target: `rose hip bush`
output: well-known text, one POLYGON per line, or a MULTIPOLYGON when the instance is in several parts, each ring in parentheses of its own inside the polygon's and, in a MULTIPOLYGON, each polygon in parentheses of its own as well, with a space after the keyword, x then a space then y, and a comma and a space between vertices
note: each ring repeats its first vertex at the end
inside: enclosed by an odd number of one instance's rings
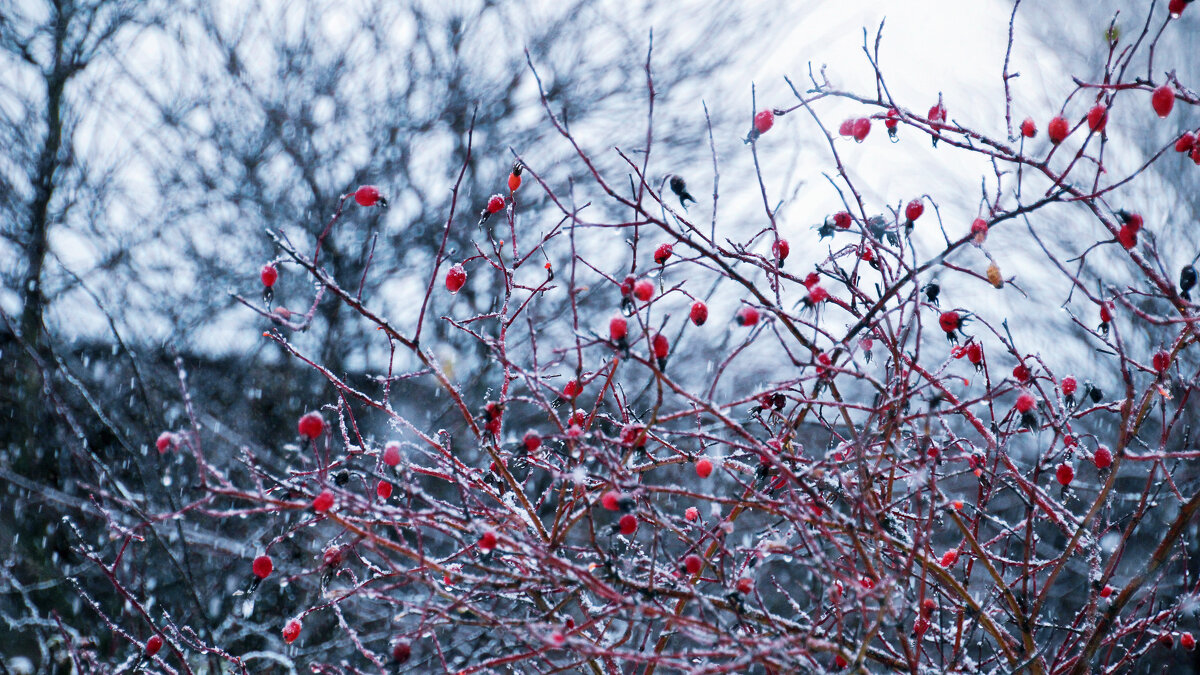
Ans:
POLYGON ((541 96, 545 114, 590 180, 580 185, 550 184, 537 157, 516 154, 511 174, 495 176, 495 195, 469 199, 457 190, 472 160, 464 162, 435 261, 416 271, 425 292, 411 301, 417 320, 398 323, 372 309, 372 298, 338 284, 321 263, 322 244, 333 228, 352 227, 359 212, 388 205, 382 188, 353 185, 312 242, 270 233, 279 256, 247 269, 262 281, 242 302, 262 317, 265 338, 327 381, 325 396, 296 409, 289 449, 242 447, 234 464, 217 464, 206 448, 231 442, 201 426, 189 400, 190 426, 165 431, 157 449, 185 454, 197 477, 178 507, 147 516, 146 525, 178 518, 211 529, 248 521, 261 536, 247 544, 238 612, 217 635, 175 620, 176 607, 151 607, 132 581, 141 528, 114 530, 112 547, 77 546, 107 577, 130 611, 104 618, 142 662, 174 672, 194 672, 198 659, 217 659, 234 672, 308 666, 315 672, 762 672, 853 671, 1086 673, 1126 671, 1190 658, 1195 620, 1193 544, 1200 500, 1189 442, 1196 334, 1195 269, 1168 263, 1154 236, 1174 224, 1144 218, 1147 205, 1117 201, 1156 162, 1200 163, 1200 143, 1184 122, 1200 98, 1152 53, 1186 5, 1149 11, 1142 34, 1110 39, 1104 73, 1085 79, 1056 110, 1014 111, 1004 64, 1006 137, 989 136, 957 121, 953 94, 925 102, 892 99, 877 48, 863 45, 876 77, 875 93, 841 91, 816 72, 804 88, 788 79, 775 100, 750 107, 744 132, 763 210, 746 230, 719 219, 720 173, 715 149, 711 194, 697 174, 654 161, 652 58, 646 61, 648 107, 645 148, 613 151, 621 169, 605 169, 541 96), (889 141, 986 158, 995 173, 974 219, 945 221, 932 193, 874 204, 844 167, 843 157, 889 141), (793 123, 814 128, 835 189, 815 232, 782 227, 760 154, 793 123), (1062 308, 1093 358, 1088 372, 1072 372, 1054 344, 1019 345, 987 305, 1008 302, 1014 322, 1047 310, 1027 302, 1020 275, 1006 275, 990 245, 1002 233, 1065 289, 1062 308), (309 326, 322 303, 337 303, 375 330, 383 356, 364 383, 326 369, 292 337, 309 326), (1104 160, 1113 130, 1150 116, 1178 132, 1140 166, 1123 174, 1104 160), (426 337, 435 321, 476 342, 489 361, 481 383, 459 383, 426 337), (308 278, 307 313, 276 306, 282 274, 308 278), (397 400, 392 388, 415 379, 435 383, 440 400, 397 400), (467 283, 490 289, 491 304, 481 310, 454 302, 467 283), (471 251, 450 251, 445 243, 458 228, 475 232, 471 251), (854 104, 851 118, 830 121, 826 106, 854 104), (814 268, 794 260, 825 246, 814 268))

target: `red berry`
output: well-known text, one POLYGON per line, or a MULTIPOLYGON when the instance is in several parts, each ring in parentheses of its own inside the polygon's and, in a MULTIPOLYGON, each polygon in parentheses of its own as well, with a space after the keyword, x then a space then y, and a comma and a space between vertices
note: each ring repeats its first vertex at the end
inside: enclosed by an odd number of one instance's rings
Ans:
POLYGON ((931 616, 936 607, 936 602, 931 598, 925 598, 921 604, 921 614, 926 617, 931 616))
POLYGON ((695 507, 688 507, 685 511, 685 516, 686 520, 691 521, 696 521, 699 516, 698 509, 695 507))
POLYGON ((388 466, 397 466, 400 462, 400 446, 398 442, 393 441, 386 444, 382 458, 383 463, 388 466))
POLYGON ((862 142, 866 138, 870 131, 871 125, 869 118, 859 118, 854 122, 853 131, 853 136, 857 142, 862 142))
POLYGON ((1185 632, 1180 635, 1180 642, 1181 646, 1188 650, 1191 650, 1195 648, 1196 642, 1194 636, 1189 632, 1185 632))
POLYGON ((827 353, 823 352, 817 356, 818 365, 816 369, 818 376, 824 376, 828 374, 829 369, 832 364, 832 357, 827 353))
POLYGON ((570 416, 568 422, 569 425, 573 425, 581 427, 586 423, 587 417, 587 412, 582 409, 575 409, 570 416))
POLYGON ((888 110, 885 121, 885 126, 890 133, 894 132, 897 129, 899 121, 899 113, 896 109, 892 108, 888 110))
POLYGON ((1138 230, 1129 225, 1125 225, 1119 230, 1117 238, 1120 244, 1127 250, 1131 250, 1137 246, 1137 238, 1138 230))
POLYGON ((860 259, 868 263, 872 261, 875 257, 873 249, 864 247, 859 253, 860 259))
POLYGON ((651 281, 642 279, 636 282, 634 286, 633 293, 636 298, 643 302, 647 301, 652 297, 654 290, 654 286, 651 281))
POLYGON ((569 399, 575 398, 582 394, 583 388, 581 383, 577 380, 574 379, 567 382, 563 390, 563 397, 569 399))
POLYGON ((687 570, 688 574, 695 575, 699 573, 703 566, 703 560, 697 555, 691 554, 685 557, 684 562, 685 569, 687 570))
POLYGON ((1168 7, 1168 11, 1172 18, 1179 18, 1179 17, 1187 6, 1190 0, 1170 0, 1168 7))
POLYGON ((620 432, 620 440, 622 444, 627 447, 639 447, 644 446, 647 438, 646 428, 645 425, 634 423, 624 425, 620 432))
POLYGON ((1063 116, 1057 116, 1052 119, 1048 125, 1047 130, 1048 135, 1052 143, 1056 145, 1062 142, 1070 134, 1070 129, 1068 121, 1063 116))
POLYGON ((1190 156, 1195 165, 1200 165, 1200 139, 1197 139, 1191 151, 1190 156))
POLYGON ((1036 124, 1033 119, 1028 117, 1020 124, 1020 133, 1026 138, 1032 138, 1036 136, 1037 132, 1036 124))
POLYGON ((967 357, 970 362, 975 365, 979 365, 981 363, 983 356, 983 351, 981 346, 976 343, 972 343, 967 346, 967 357))
POLYGON ((380 200, 381 195, 377 187, 370 185, 359 186, 355 192, 355 200, 360 206, 367 207, 376 205, 380 200))
POLYGON ((660 360, 666 359, 669 353, 669 342, 667 337, 661 333, 656 333, 652 339, 652 347, 654 356, 660 360))
POLYGON ((626 319, 621 316, 614 316, 610 321, 609 326, 611 342, 619 342, 625 339, 628 333, 628 324, 626 319))
POLYGON ((852 218, 850 214, 844 210, 833 215, 834 225, 840 229, 848 229, 852 222, 852 218))
POLYGON ((772 253, 778 263, 781 267, 790 253, 790 246, 787 240, 783 239, 778 239, 772 246, 772 253))
POLYGON ((511 192, 515 192, 520 186, 522 182, 522 178, 519 174, 511 173, 508 178, 508 186, 511 192))
POLYGON ((635 516, 631 514, 624 514, 619 521, 619 530, 622 535, 628 536, 634 534, 638 527, 638 522, 635 516))
POLYGON ((848 118, 841 123, 839 129, 839 135, 846 137, 850 137, 854 135, 854 129, 856 121, 854 118, 848 118))
POLYGON ((632 294, 635 286, 636 280, 632 275, 628 276, 621 282, 620 289, 622 296, 628 296, 632 294))
POLYGON ((803 282, 806 288, 810 290, 819 283, 820 277, 816 272, 810 272, 805 278, 803 282))
POLYGON ((930 108, 927 116, 933 128, 936 129, 940 128, 940 122, 945 122, 947 118, 947 111, 939 98, 939 102, 930 108))
POLYGON ((1152 364, 1155 371, 1159 373, 1163 373, 1169 368, 1171 361, 1171 354, 1165 350, 1159 350, 1152 356, 1152 364))
POLYGON ((271 288, 276 282, 278 278, 278 270, 273 264, 265 264, 260 271, 260 279, 265 288, 271 288))
POLYGON ((923 201, 919 198, 910 201, 907 205, 905 211, 905 216, 908 221, 915 221, 923 214, 924 210, 923 201))
POLYGON ((156 447, 160 454, 164 453, 173 446, 175 445, 176 441, 175 434, 163 431, 156 440, 156 447))
POLYGON ((325 421, 319 412, 311 411, 302 416, 298 422, 298 431, 300 435, 310 439, 315 439, 322 435, 325 427, 325 421))
POLYGON ((1019 413, 1024 414, 1029 412, 1036 406, 1036 399, 1032 394, 1025 392, 1019 396, 1016 402, 1015 407, 1019 413))
POLYGON ((739 326, 753 326, 759 321, 759 312, 754 307, 743 307, 735 314, 735 320, 739 326))
POLYGON ((958 556, 958 552, 954 549, 947 550, 941 558, 940 563, 942 567, 947 568, 953 567, 957 560, 958 556))
POLYGON ((1175 90, 1168 84, 1164 84, 1153 90, 1151 99, 1152 107, 1160 118, 1166 118, 1172 110, 1175 102, 1175 90))
POLYGON ((384 480, 380 480, 377 485, 377 495, 380 499, 385 500, 389 499, 391 496, 393 491, 393 487, 391 483, 384 480))
POLYGON ((737 591, 744 595, 749 594, 753 589, 753 580, 748 577, 742 577, 737 580, 735 586, 737 591))
POLYGON ((324 490, 313 500, 312 505, 315 512, 326 512, 331 508, 334 502, 334 497, 328 490, 324 490))
POLYGON ((701 326, 707 321, 708 315, 708 310, 706 305, 700 301, 696 301, 692 306, 690 312, 690 320, 697 326, 701 326))
POLYGON ((930 623, 928 619, 922 617, 917 619, 914 623, 913 633, 919 638, 926 632, 930 626, 930 623))
POLYGON ((602 506, 607 510, 613 511, 617 511, 619 508, 620 493, 613 490, 609 490, 602 495, 601 502, 602 506))
POLYGON ((1127 212, 1121 211, 1119 216, 1126 227, 1131 228, 1135 232, 1139 232, 1142 228, 1144 224, 1144 219, 1139 213, 1133 212, 1127 212))
POLYGON ((503 195, 496 194, 489 198, 486 209, 488 214, 494 214, 504 209, 505 205, 505 199, 503 195))
POLYGON ((523 441, 525 447, 528 452, 534 452, 540 448, 542 443, 542 440, 539 434, 535 431, 529 429, 524 436, 523 441))
POLYGON ((1158 639, 1160 644, 1165 648, 1170 649, 1174 647, 1174 637, 1172 633, 1167 632, 1160 635, 1158 639))
POLYGON ((1103 104, 1097 104, 1089 110, 1087 117, 1089 128, 1094 132, 1101 132, 1105 129, 1107 121, 1107 107, 1103 104))
POLYGON ((1100 305, 1100 318, 1103 323, 1108 323, 1113 320, 1111 303, 1105 302, 1100 305))
POLYGON ((1108 467, 1112 464, 1112 453, 1106 446, 1100 445, 1093 454, 1093 460, 1097 469, 1104 469, 1108 467))
POLYGON ((972 223, 970 232, 976 244, 981 245, 986 239, 989 229, 987 221, 981 218, 977 218, 972 223))
POLYGON ((411 647, 408 642, 400 641, 394 644, 392 650, 392 657, 394 661, 401 664, 407 662, 411 655, 411 647))
POLYGON ((454 264, 448 271, 445 280, 446 288, 453 294, 459 292, 466 283, 467 277, 465 270, 461 264, 454 264))
POLYGON ((663 265, 671 256, 673 249, 672 245, 669 243, 663 243, 657 247, 654 253, 654 260, 656 264, 663 265))
POLYGON ((264 579, 272 573, 273 569, 273 561, 269 555, 264 554, 255 558, 252 563, 252 571, 255 576, 260 579, 264 579))
POLYGON ((301 622, 297 619, 291 619, 285 626, 282 632, 285 642, 289 644, 293 643, 298 637, 301 631, 301 622))
POLYGON ((1072 376, 1064 376, 1061 381, 1061 388, 1063 395, 1068 396, 1072 395, 1077 390, 1077 380, 1072 376))
POLYGON ((849 664, 845 657, 838 653, 835 658, 835 662, 836 668, 840 669, 844 668, 849 664))
POLYGON ((775 116, 773 111, 768 109, 761 111, 754 116, 754 129, 760 134, 765 133, 771 129, 774 123, 775 116))
POLYGON ((497 535, 491 531, 486 531, 480 538, 478 542, 478 548, 485 553, 489 552, 495 549, 497 544, 497 535))
POLYGON ((341 546, 334 545, 327 547, 323 553, 323 562, 325 567, 332 568, 337 568, 341 566, 344 560, 344 548, 341 546))
POLYGON ((811 306, 814 306, 828 300, 829 296, 828 292, 822 286, 814 286, 810 291, 806 299, 806 303, 811 306))
POLYGON ((1175 151, 1182 153, 1186 153, 1192 151, 1196 141, 1196 136, 1190 132, 1186 132, 1180 136, 1175 145, 1175 151))
POLYGON ((1064 462, 1059 464, 1056 470, 1056 478, 1059 483, 1065 487, 1070 484, 1074 477, 1074 469, 1072 465, 1066 462, 1064 462))
POLYGON ((1028 367, 1023 364, 1018 364, 1013 370, 1013 377, 1018 380, 1018 382, 1024 383, 1028 382, 1031 377, 1031 373, 1028 367))
POLYGON ((713 468, 712 462, 706 458, 702 458, 696 462, 695 469, 698 476, 703 479, 707 479, 712 474, 713 468))
POLYGON ((952 333, 959 329, 961 325, 961 318, 958 312, 952 310, 941 313, 939 317, 939 325, 942 330, 947 333, 952 333))
POLYGON ((1108 598, 1112 593, 1114 589, 1109 585, 1105 585, 1099 593, 1100 597, 1104 598, 1108 598))
POLYGON ((163 645, 163 639, 158 635, 152 635, 147 641, 145 645, 145 653, 148 657, 152 657, 160 651, 163 645))

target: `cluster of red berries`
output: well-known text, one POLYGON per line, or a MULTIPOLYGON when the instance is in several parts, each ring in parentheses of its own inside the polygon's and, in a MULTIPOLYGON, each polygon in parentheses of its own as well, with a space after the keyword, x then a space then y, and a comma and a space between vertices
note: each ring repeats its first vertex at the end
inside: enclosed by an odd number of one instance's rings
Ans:
POLYGON ((974 342, 973 338, 966 345, 953 347, 950 354, 955 358, 959 359, 965 356, 972 365, 978 370, 982 368, 983 352, 982 346, 978 343, 974 342))
POLYGON ((803 282, 808 292, 803 302, 806 307, 811 308, 815 307, 827 301, 831 295, 819 284, 820 278, 816 272, 811 272, 806 277, 803 282))
POLYGON ((501 428, 503 413, 503 404, 494 401, 490 401, 485 404, 484 412, 485 424, 485 430, 493 435, 499 435, 501 428))
POLYGON ((843 121, 839 128, 839 134, 844 137, 852 137, 858 142, 863 142, 870 132, 871 126, 870 118, 862 117, 864 118, 850 118, 843 121))

